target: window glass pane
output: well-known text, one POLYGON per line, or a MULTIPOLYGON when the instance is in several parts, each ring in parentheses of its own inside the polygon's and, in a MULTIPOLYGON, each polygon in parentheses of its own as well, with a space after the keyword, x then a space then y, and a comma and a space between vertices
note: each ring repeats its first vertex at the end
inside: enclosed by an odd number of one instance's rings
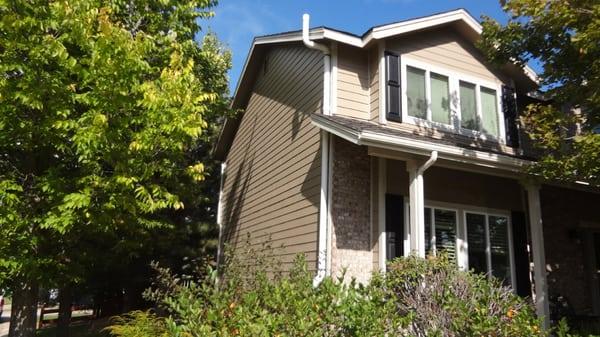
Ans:
POLYGON ((499 132, 498 129, 497 97, 496 95, 496 91, 488 88, 481 87, 481 104, 483 124, 483 131, 486 133, 497 137, 499 132))
POLYGON ((407 66, 407 97, 408 115, 424 119, 426 119, 427 107, 425 88, 425 71, 420 69, 407 66))
POLYGON ((460 81, 459 95, 460 95, 461 122, 461 126, 468 129, 477 130, 479 129, 477 119, 476 94, 475 85, 467 82, 460 81))
POLYGON ((506 284, 510 284, 511 277, 509 252, 508 231, 508 219, 505 217, 489 216, 490 246, 492 265, 492 275, 500 279, 506 284))
POLYGON ((425 208, 425 220, 424 218, 425 225, 424 223, 425 229, 424 228, 425 233, 424 235, 425 237, 425 251, 427 255, 431 254, 431 209, 429 208, 425 208))
POLYGON ((448 77, 439 74, 431 73, 430 83, 431 87, 431 101, 432 121, 438 122, 446 124, 450 124, 449 84, 448 77))
POLYGON ((486 245, 485 220, 485 215, 468 213, 466 215, 467 232, 468 256, 469 269, 478 273, 487 274, 488 272, 486 254, 486 245))
POLYGON ((453 211, 434 209, 434 214, 435 245, 437 252, 446 252, 450 260, 455 261, 456 257, 456 213, 453 211))

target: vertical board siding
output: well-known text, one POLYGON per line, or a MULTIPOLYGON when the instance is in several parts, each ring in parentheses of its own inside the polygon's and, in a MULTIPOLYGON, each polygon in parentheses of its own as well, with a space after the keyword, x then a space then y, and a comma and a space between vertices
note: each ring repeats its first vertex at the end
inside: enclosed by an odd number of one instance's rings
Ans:
POLYGON ((358 48, 342 45, 338 45, 338 68, 337 91, 337 114, 351 117, 369 119, 369 106, 370 102, 369 91, 369 80, 368 57, 367 52, 358 48))
POLYGON ((320 188, 320 144, 319 129, 310 123, 310 114, 317 112, 321 109, 323 69, 322 55, 299 44, 274 47, 266 53, 263 65, 257 76, 251 95, 226 161, 227 165, 223 190, 223 223, 225 230, 225 241, 234 251, 245 252, 250 247, 261 250, 264 244, 271 246, 264 254, 285 269, 290 266, 296 254, 305 253, 309 269, 316 270, 318 216, 320 188))

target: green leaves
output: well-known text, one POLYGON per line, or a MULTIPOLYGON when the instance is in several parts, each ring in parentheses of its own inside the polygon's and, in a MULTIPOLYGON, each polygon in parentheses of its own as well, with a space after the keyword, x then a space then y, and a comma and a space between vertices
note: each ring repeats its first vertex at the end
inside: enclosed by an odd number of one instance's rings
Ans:
POLYGON ((600 2, 591 0, 571 1, 503 0, 504 10, 512 16, 505 27, 489 18, 484 18, 482 38, 479 45, 490 60, 502 65, 512 60, 523 66, 531 61, 539 62, 543 68, 540 78, 544 95, 552 100, 551 104, 529 106, 523 120, 526 130, 542 154, 541 159, 532 169, 531 173, 547 178, 569 181, 581 180, 600 187, 600 162, 598 158, 598 138, 590 131, 600 123, 600 19, 600 2))
POLYGON ((65 257, 65 247, 80 245, 84 236, 93 242, 98 233, 126 232, 118 240, 138 242, 149 230, 173 228, 173 223, 184 217, 184 202, 203 200, 205 167, 212 165, 206 151, 216 129, 212 124, 227 111, 227 72, 231 59, 213 36, 201 44, 193 39, 200 30, 198 19, 208 17, 215 1, 120 1, 81 0, 75 1, 0 1, 0 164, 0 237, 11 239, 10 245, 0 243, 0 288, 4 287, 2 273, 18 274, 22 277, 68 273, 69 268, 62 268, 65 261, 77 261, 78 256, 65 257), (43 257, 53 260, 56 265, 35 263, 43 257))

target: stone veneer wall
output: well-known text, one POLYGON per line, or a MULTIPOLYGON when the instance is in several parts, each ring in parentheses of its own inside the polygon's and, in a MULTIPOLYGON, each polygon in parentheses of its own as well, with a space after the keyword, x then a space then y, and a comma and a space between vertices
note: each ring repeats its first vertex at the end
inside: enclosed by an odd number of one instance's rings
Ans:
POLYGON ((600 232, 600 214, 598 210, 600 203, 600 194, 587 193, 556 187, 544 186, 541 190, 542 217, 543 223, 549 295, 554 296, 560 295, 565 297, 577 314, 582 315, 590 313, 592 308, 591 289, 590 283, 586 276, 586 271, 585 267, 586 261, 584 241, 589 229, 600 232))
POLYGON ((354 277, 360 282, 364 283, 369 280, 373 266, 373 258, 371 244, 370 199, 370 191, 371 159, 367 153, 367 148, 363 146, 358 146, 334 136, 332 187, 331 209, 332 225, 332 250, 331 254, 332 262, 332 276, 338 276, 346 269, 345 280, 349 280, 354 277))

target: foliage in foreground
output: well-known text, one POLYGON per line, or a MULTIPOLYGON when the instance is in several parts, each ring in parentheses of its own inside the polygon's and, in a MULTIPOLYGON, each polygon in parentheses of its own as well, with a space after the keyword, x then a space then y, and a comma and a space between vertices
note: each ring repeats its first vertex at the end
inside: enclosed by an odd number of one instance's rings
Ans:
MULTIPOLYGON (((0 166, 0 288, 8 288, 14 293, 13 314, 19 311, 28 318, 14 321, 10 330, 31 336, 35 323, 34 312, 38 287, 70 287, 103 277, 127 274, 128 262, 162 249, 155 238, 179 238, 172 228, 199 236, 216 228, 197 228, 199 223, 214 224, 214 208, 214 183, 200 184, 207 178, 213 182, 216 175, 208 155, 220 119, 227 111, 227 72, 231 59, 214 35, 202 33, 200 24, 212 16, 213 0, 149 0, 0 1, 0 166)), ((198 247, 207 241, 191 237, 198 247)))
POLYGON ((600 95, 598 89, 600 85, 600 12, 600 3, 596 0, 563 1, 543 0, 500 0, 504 10, 510 16, 507 24, 503 25, 490 18, 485 18, 480 46, 489 59, 499 64, 505 64, 511 60, 523 65, 533 61, 541 64, 540 83, 547 97, 552 99, 552 104, 535 104, 529 105, 522 120, 529 135, 543 152, 543 156, 539 163, 532 168, 532 172, 545 178, 564 180, 583 180, 600 187, 600 95), (581 113, 564 113, 564 107, 581 107, 581 113))
POLYGON ((360 285, 353 282, 345 284, 339 279, 326 278, 317 288, 312 286, 313 273, 308 271, 304 259, 299 257, 290 273, 279 273, 259 267, 249 268, 229 267, 219 286, 215 286, 216 272, 198 282, 183 282, 163 268, 151 293, 167 316, 159 318, 150 313, 138 313, 122 321, 110 330, 114 336, 122 337, 159 335, 180 336, 434 336, 545 336, 529 303, 514 295, 510 289, 479 275, 458 271, 453 263, 444 257, 424 259, 414 257, 398 259, 389 265, 389 272, 384 275, 375 274, 368 285, 360 285), (152 334, 139 334, 147 328, 152 334), (254 276, 247 280, 241 276, 254 276), (151 330, 158 326, 162 330, 151 330))

